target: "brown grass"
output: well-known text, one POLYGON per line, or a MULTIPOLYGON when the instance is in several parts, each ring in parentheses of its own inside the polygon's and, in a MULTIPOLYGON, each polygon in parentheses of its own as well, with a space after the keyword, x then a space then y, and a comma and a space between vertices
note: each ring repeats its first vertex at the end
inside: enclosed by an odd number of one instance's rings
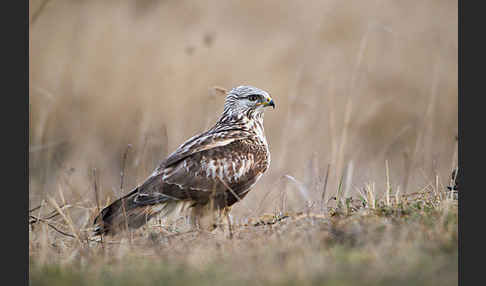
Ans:
POLYGON ((82 285, 101 279, 102 283, 134 283, 129 269, 144 269, 152 279, 183 277, 180 283, 223 281, 219 284, 254 282, 265 284, 276 282, 347 285, 355 281, 410 285, 420 284, 441 271, 438 279, 457 278, 455 241, 457 231, 456 206, 443 191, 450 182, 450 172, 457 167, 457 1, 308 1, 304 3, 293 1, 33 1, 29 1, 30 22, 29 47, 29 200, 31 208, 42 206, 30 213, 38 222, 32 224, 29 242, 32 284, 77 281, 82 285), (266 113, 265 128, 272 155, 271 168, 246 198, 232 209, 234 240, 223 234, 189 234, 174 236, 180 226, 152 227, 105 242, 106 249, 88 239, 87 230, 96 211, 144 180, 162 159, 186 139, 212 125, 222 111, 223 99, 212 87, 227 88, 247 83, 270 91, 278 108, 266 113), (413 198, 415 204, 429 204, 430 213, 407 202, 408 215, 399 214, 405 197, 418 191, 434 198, 413 198), (251 226, 247 221, 264 216, 290 216, 273 225, 251 226), (366 207, 354 211, 350 206, 356 200, 366 202, 366 207), (298 219, 298 213, 323 216, 298 219), (92 173, 96 169, 96 193, 92 173), (133 237, 132 243, 122 241, 133 237))
MULTIPOLYGON (((316 284, 337 285, 424 285, 456 285, 458 261, 457 237, 457 201, 450 199, 443 191, 431 190, 399 197, 387 204, 385 197, 371 204, 364 198, 347 198, 345 204, 322 213, 307 212, 266 214, 258 218, 249 218, 246 222, 233 224, 231 229, 222 224, 214 232, 181 231, 182 222, 167 224, 154 221, 134 233, 130 240, 122 235, 114 237, 105 237, 103 242, 89 236, 88 228, 78 231, 84 234, 85 241, 77 240, 57 231, 46 231, 47 226, 43 221, 31 224, 30 255, 30 276, 32 285, 68 284, 73 285, 150 285, 162 283, 166 285, 195 284, 202 285, 224 285, 228 283, 268 285, 280 284, 291 285, 312 285, 316 284)), ((94 207, 88 212, 95 213, 94 207)))

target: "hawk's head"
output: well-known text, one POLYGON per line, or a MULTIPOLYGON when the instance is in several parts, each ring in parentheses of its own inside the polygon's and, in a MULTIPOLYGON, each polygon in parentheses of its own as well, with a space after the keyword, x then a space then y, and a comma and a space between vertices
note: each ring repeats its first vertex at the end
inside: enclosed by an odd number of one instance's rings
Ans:
POLYGON ((275 105, 273 100, 267 92, 258 88, 250 86, 239 86, 234 88, 227 93, 226 99, 224 107, 224 115, 233 117, 234 116, 246 116, 251 118, 262 115, 265 107, 271 106, 275 109, 275 105))

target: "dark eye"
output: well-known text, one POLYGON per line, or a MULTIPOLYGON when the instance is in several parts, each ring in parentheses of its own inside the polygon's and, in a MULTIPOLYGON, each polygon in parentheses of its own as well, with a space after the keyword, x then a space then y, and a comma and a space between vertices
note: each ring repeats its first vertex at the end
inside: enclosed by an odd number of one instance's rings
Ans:
POLYGON ((256 101, 258 98, 258 96, 256 95, 249 95, 248 98, 250 101, 256 101))

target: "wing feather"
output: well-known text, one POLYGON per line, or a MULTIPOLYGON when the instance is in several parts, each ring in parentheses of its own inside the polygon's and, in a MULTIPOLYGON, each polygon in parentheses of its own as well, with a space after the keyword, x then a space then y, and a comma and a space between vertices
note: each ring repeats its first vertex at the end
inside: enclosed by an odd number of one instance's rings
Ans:
POLYGON ((231 186, 238 183, 242 180, 252 171, 252 167, 255 166, 254 156, 250 153, 245 152, 245 150, 238 150, 237 146, 239 142, 236 141, 229 144, 212 148, 193 154, 178 162, 164 169, 161 174, 164 182, 171 184, 175 184, 184 189, 194 189, 206 191, 225 189, 224 185, 219 181, 221 180, 226 184, 231 186))
POLYGON ((209 132, 203 133, 199 135, 194 136, 185 142, 176 150, 170 155, 160 164, 159 169, 167 167, 195 153, 214 148, 227 145, 235 141, 247 138, 252 135, 248 131, 244 130, 236 129, 238 130, 220 130, 217 132, 209 132))
POLYGON ((261 175, 263 171, 261 166, 266 164, 265 147, 257 144, 253 134, 241 129, 231 129, 212 133, 207 132, 189 139, 165 160, 159 166, 140 189, 141 196, 137 199, 142 203, 150 204, 154 202, 163 201, 171 197, 182 199, 189 197, 200 196, 194 192, 201 191, 207 192, 212 191, 224 191, 229 186, 236 191, 240 190, 244 191, 254 183, 261 175), (262 158, 254 154, 263 154, 262 158), (142 194, 147 194, 146 198, 142 194))

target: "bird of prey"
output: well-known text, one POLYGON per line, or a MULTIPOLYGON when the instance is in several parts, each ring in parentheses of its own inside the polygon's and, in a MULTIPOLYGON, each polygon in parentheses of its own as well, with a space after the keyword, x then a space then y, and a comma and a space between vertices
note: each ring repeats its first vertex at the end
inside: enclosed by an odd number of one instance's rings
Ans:
POLYGON ((250 86, 238 86, 226 93, 223 113, 212 128, 187 140, 176 150, 158 165, 152 174, 140 185, 102 210, 94 220, 94 234, 113 234, 125 228, 139 228, 155 215, 164 217, 181 210, 181 206, 190 210, 190 220, 193 227, 205 229, 214 228, 214 223, 208 222, 206 218, 217 212, 227 215, 232 205, 244 198, 268 168, 270 163, 270 153, 263 127, 264 109, 270 106, 275 108, 275 103, 266 91, 250 86))

